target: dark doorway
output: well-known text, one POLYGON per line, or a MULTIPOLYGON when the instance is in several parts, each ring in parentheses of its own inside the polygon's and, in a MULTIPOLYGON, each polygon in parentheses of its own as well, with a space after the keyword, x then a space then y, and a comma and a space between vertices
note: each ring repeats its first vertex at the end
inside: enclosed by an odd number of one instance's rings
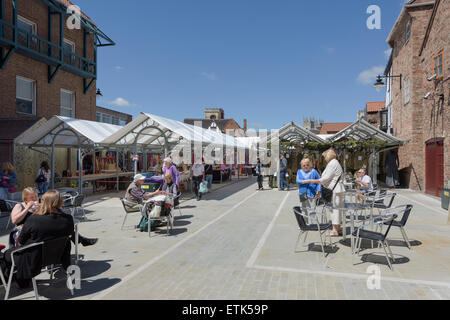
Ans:
POLYGON ((444 183, 444 153, 443 138, 436 138, 426 141, 426 161, 425 192, 431 195, 440 197, 441 193, 444 183))

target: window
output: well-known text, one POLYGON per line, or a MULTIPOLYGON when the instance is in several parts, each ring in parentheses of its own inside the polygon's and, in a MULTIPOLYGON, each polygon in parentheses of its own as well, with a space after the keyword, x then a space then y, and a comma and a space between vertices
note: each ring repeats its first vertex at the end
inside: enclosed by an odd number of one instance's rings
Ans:
POLYGON ((35 85, 35 81, 26 78, 16 77, 16 113, 22 113, 26 114, 35 115, 36 95, 35 85))
POLYGON ((119 118, 114 116, 112 116, 112 124, 117 125, 119 125, 119 118))
POLYGON ((405 78, 405 89, 404 104, 406 105, 410 100, 410 80, 409 76, 405 78))
POLYGON ((18 32, 18 40, 20 44, 27 47, 30 46, 36 46, 38 42, 37 38, 34 38, 30 35, 37 35, 37 26, 35 23, 20 16, 18 16, 17 24, 18 32))
POLYGON ((119 122, 120 127, 121 126, 125 126, 127 124, 127 120, 123 119, 120 119, 119 122))
POLYGON ((72 65, 73 63, 72 54, 75 53, 75 43, 69 40, 65 39, 63 41, 63 47, 64 63, 72 65))
POLYGON ((111 115, 103 114, 102 115, 102 121, 103 123, 107 123, 111 124, 112 122, 111 115))
POLYGON ((75 95, 73 92, 61 89, 61 94, 60 92, 61 100, 61 116, 70 117, 75 117, 75 95))
POLYGON ((101 122, 101 118, 102 114, 100 112, 96 112, 96 120, 97 122, 101 122))
POLYGON ((405 38, 406 42, 405 40, 406 44, 409 40, 411 35, 411 19, 407 22, 406 29, 406 40, 405 38))
POLYGON ((433 66, 434 74, 436 74, 436 78, 438 79, 443 77, 443 52, 442 52, 433 58, 433 66))

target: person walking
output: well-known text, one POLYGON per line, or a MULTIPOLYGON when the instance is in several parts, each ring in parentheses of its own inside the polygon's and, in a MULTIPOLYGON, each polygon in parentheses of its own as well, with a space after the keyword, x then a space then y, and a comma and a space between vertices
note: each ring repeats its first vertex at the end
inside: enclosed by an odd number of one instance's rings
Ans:
POLYGON ((287 191, 289 191, 289 184, 286 180, 286 177, 288 165, 287 159, 282 155, 280 157, 280 178, 279 176, 280 184, 280 189, 284 191, 285 187, 287 188, 287 191))
POLYGON ((163 165, 162 172, 163 176, 164 176, 169 173, 172 175, 172 179, 174 183, 178 186, 180 181, 179 173, 175 165, 173 165, 172 160, 171 158, 165 158, 163 162, 164 162, 164 167, 163 165))
POLYGON ((336 159, 337 155, 333 149, 329 149, 323 153, 323 157, 327 163, 327 165, 320 179, 309 179, 302 181, 305 183, 322 184, 322 187, 332 190, 332 203, 333 207, 331 217, 333 229, 330 235, 335 237, 341 235, 341 216, 342 210, 339 210, 339 206, 343 205, 344 200, 345 188, 343 182, 344 178, 343 174, 343 170, 338 160, 336 159))
POLYGON ((192 167, 191 173, 190 177, 191 177, 193 183, 193 187, 195 195, 196 195, 197 201, 201 200, 201 194, 199 191, 200 185, 204 180, 205 182, 205 169, 203 164, 201 160, 198 160, 192 167))
POLYGON ((37 183, 38 187, 38 193, 41 195, 47 192, 49 184, 51 177, 51 171, 47 161, 43 161, 41 164, 40 168, 38 169, 35 182, 37 183))
POLYGON ((210 164, 206 164, 204 165, 205 171, 205 177, 208 184, 208 192, 211 192, 212 190, 213 172, 213 166, 210 164))
POLYGON ((321 184, 306 183, 304 182, 310 179, 321 179, 318 173, 315 169, 311 169, 311 163, 310 159, 306 158, 301 161, 301 169, 297 173, 296 183, 299 185, 299 197, 302 209, 315 209, 316 205, 316 201, 320 196, 321 184))
POLYGON ((17 174, 14 168, 10 162, 5 162, 2 166, 1 180, 0 187, 0 199, 3 200, 10 200, 12 199, 12 195, 17 191, 17 185, 18 183, 17 174))
POLYGON ((260 159, 261 158, 257 158, 256 171, 258 185, 258 189, 256 190, 264 190, 263 187, 263 180, 262 169, 262 165, 260 159))

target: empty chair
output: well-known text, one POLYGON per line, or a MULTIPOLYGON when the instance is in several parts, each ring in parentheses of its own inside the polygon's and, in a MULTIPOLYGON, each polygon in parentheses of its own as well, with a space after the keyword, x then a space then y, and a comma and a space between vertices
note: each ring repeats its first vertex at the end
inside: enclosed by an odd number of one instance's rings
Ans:
POLYGON ((82 210, 83 218, 84 219, 86 219, 85 212, 83 207, 83 203, 85 199, 85 195, 83 194, 79 195, 76 195, 76 196, 72 198, 71 203, 64 206, 62 207, 64 208, 72 210, 71 211, 72 216, 75 217, 75 215, 78 211, 80 209, 82 210))
POLYGON ((0 200, 0 208, 1 214, 8 214, 9 216, 7 224, 5 230, 8 230, 9 226, 11 223, 11 214, 12 210, 16 204, 20 203, 15 201, 9 200, 0 200))
POLYGON ((182 216, 180 205, 179 199, 180 199, 182 193, 180 192, 179 191, 176 197, 174 197, 174 209, 178 209, 179 211, 179 215, 182 216))
MULTIPOLYGON (((305 234, 304 243, 306 242, 307 235, 309 231, 317 231, 319 235, 323 254, 326 255, 324 248, 324 242, 322 236, 328 230, 329 232, 332 228, 331 222, 325 223, 319 223, 319 219, 318 219, 317 215, 324 215, 321 213, 311 212, 310 216, 304 213, 300 207, 294 207, 293 209, 300 232, 296 243, 294 251, 297 249, 298 243, 302 234, 305 234), (314 221, 309 225, 304 218, 314 221), (315 216, 314 218, 313 213, 315 216)), ((328 231, 329 240, 331 246, 331 237, 328 231)))
POLYGON ((390 230, 393 222, 397 215, 389 213, 383 215, 372 218, 367 220, 351 234, 353 235, 351 236, 356 237, 356 245, 355 250, 352 254, 356 253, 359 255, 362 239, 366 239, 372 241, 376 241, 382 246, 385 253, 388 264, 391 270, 393 269, 387 250, 388 250, 394 263, 395 259, 393 255, 390 247, 387 241, 387 237, 390 230), (369 230, 366 230, 367 227, 381 224, 389 225, 385 233, 378 232, 369 230))
POLYGON ((413 205, 408 204, 410 205, 402 205, 394 208, 401 211, 396 215, 401 214, 402 214, 402 218, 399 220, 401 221, 395 220, 392 222, 392 226, 400 228, 403 238, 405 241, 409 249, 411 249, 410 243, 405 230, 404 228, 407 222, 413 206, 413 205))
POLYGON ((391 207, 396 196, 396 193, 391 193, 383 192, 385 193, 380 192, 380 193, 376 200, 374 200, 373 205, 373 207, 379 209, 386 209, 391 208, 391 207))
MULTIPOLYGON (((13 275, 16 271, 17 264, 16 263, 15 256, 20 253, 21 254, 29 250, 40 250, 41 254, 40 273, 45 272, 50 272, 50 279, 53 279, 53 272, 61 268, 67 268, 70 264, 70 236, 68 237, 63 237, 42 242, 34 243, 19 248, 11 252, 11 257, 12 265, 6 289, 5 300, 7 300, 10 292, 13 275)), ((35 279, 38 274, 32 278, 32 282, 36 300, 40 299, 39 298, 37 284, 35 279)), ((70 275, 66 270, 67 280, 67 284, 71 283, 70 275)), ((69 286, 72 296, 73 294, 73 288, 69 286)))
POLYGON ((142 208, 142 205, 138 204, 139 203, 132 202, 124 198, 120 198, 120 200, 123 206, 125 213, 124 219, 121 228, 122 231, 124 226, 127 218, 128 214, 136 212, 140 212, 142 208))

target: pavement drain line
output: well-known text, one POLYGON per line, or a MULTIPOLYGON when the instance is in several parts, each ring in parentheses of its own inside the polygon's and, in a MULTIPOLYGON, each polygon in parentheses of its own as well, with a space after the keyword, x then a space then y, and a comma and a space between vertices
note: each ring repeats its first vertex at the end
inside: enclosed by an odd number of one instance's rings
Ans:
MULTIPOLYGON (((257 265, 253 265, 252 268, 257 269, 268 270, 282 272, 301 273, 314 275, 313 274, 319 275, 348 278, 359 280, 366 280, 373 274, 366 274, 354 273, 354 274, 342 272, 326 271, 317 270, 299 269, 282 267, 278 267, 257 265)), ((380 281, 398 282, 402 283, 423 285, 430 286, 441 287, 445 287, 450 288, 450 282, 445 282, 426 280, 405 279, 390 277, 384 277, 382 276, 380 281)))
POLYGON ((236 204, 221 215, 208 223, 195 232, 188 236, 184 239, 177 243, 161 254, 148 261, 148 262, 132 272, 125 276, 122 281, 105 290, 97 295, 91 298, 91 300, 100 300, 110 293, 138 275, 144 271, 152 265, 191 239, 210 226, 223 218, 229 214, 234 210, 246 202, 258 193, 258 191, 256 191, 248 196, 243 200, 236 204))
POLYGON ((424 204, 420 202, 410 198, 404 195, 398 194, 397 194, 398 196, 408 200, 416 203, 426 208, 435 212, 443 215, 447 215, 447 213, 446 212, 437 210, 433 208, 429 207, 424 204))

